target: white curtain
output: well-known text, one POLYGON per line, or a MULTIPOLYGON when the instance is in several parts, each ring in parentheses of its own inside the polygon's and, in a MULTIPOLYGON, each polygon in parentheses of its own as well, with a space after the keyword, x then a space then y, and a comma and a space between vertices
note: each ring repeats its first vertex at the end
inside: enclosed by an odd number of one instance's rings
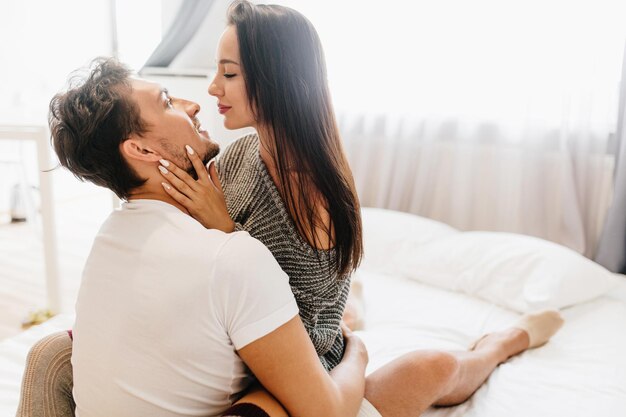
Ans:
POLYGON ((372 117, 343 115, 339 120, 344 141, 355 177, 360 198, 364 206, 381 207, 410 212, 444 222, 463 230, 493 230, 528 234, 554 241, 588 255, 594 252, 611 193, 613 158, 600 152, 588 154, 570 147, 566 142, 559 146, 556 132, 543 131, 546 142, 552 141, 554 148, 512 145, 501 139, 507 134, 496 125, 477 125, 472 127, 450 120, 394 120, 386 116, 372 117))
POLYGON ((614 0, 585 1, 529 0, 523 2, 476 0, 409 1, 337 1, 331 10, 317 11, 305 1, 284 2, 306 14, 317 28, 325 48, 332 91, 346 149, 351 162, 362 204, 411 212, 445 222, 462 230, 495 230, 528 234, 558 242, 589 256, 594 254, 612 191, 613 156, 611 151, 617 116, 618 86, 625 33, 626 2, 614 0))
POLYGON ((617 141, 616 158, 615 184, 613 200, 610 207, 596 254, 595 261, 614 272, 626 273, 626 45, 625 45, 620 88, 620 94, 618 118, 616 137, 617 141))

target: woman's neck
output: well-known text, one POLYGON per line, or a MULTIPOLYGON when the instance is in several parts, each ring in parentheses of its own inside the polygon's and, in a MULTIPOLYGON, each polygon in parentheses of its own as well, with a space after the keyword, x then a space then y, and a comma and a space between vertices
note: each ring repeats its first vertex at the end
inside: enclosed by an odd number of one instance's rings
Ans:
POLYGON ((276 150, 275 141, 273 135, 269 131, 269 129, 260 127, 255 127, 258 133, 259 139, 260 156, 262 160, 266 166, 273 177, 277 172, 276 161, 275 148, 276 150))

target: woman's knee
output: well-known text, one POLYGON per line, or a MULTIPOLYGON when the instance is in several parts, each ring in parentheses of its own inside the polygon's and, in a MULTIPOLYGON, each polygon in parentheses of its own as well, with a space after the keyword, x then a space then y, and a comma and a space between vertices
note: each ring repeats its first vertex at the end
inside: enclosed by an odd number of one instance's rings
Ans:
POLYGON ((460 364, 457 358, 450 353, 439 351, 422 351, 410 352, 378 369, 366 378, 365 396, 384 417, 396 417, 419 416, 438 399, 453 389, 458 380, 460 372, 460 364))
POLYGON ((423 370, 425 368, 430 375, 432 381, 440 386, 442 391, 445 391, 455 384, 459 376, 460 370, 460 363, 457 357, 449 352, 441 351, 428 351, 420 360, 420 366, 423 370))

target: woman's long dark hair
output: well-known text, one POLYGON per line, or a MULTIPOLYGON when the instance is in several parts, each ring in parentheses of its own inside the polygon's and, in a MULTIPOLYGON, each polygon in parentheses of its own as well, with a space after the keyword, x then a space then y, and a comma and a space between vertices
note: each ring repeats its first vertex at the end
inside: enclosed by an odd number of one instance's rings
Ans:
POLYGON ((242 69, 250 104, 260 125, 270 129, 274 137, 275 149, 270 149, 280 182, 278 188, 298 230, 315 247, 321 247, 316 231, 316 227, 323 227, 336 252, 339 277, 344 277, 358 267, 363 253, 360 208, 351 171, 343 150, 327 83, 326 65, 320 40, 313 26, 303 15, 287 7, 272 5, 255 5, 247 1, 236 1, 229 8, 228 23, 236 28, 242 69), (330 225, 325 227, 315 206, 321 204, 326 207, 330 217, 330 225))

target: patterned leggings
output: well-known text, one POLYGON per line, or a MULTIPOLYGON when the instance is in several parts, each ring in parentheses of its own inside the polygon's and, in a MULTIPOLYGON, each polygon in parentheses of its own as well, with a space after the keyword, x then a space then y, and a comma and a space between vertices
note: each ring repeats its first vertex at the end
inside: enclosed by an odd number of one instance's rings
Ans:
POLYGON ((72 395, 73 380, 71 360, 72 340, 69 332, 59 332, 50 335, 37 342, 31 349, 27 357, 26 366, 22 382, 20 401, 16 417, 74 417, 75 404, 72 395))

